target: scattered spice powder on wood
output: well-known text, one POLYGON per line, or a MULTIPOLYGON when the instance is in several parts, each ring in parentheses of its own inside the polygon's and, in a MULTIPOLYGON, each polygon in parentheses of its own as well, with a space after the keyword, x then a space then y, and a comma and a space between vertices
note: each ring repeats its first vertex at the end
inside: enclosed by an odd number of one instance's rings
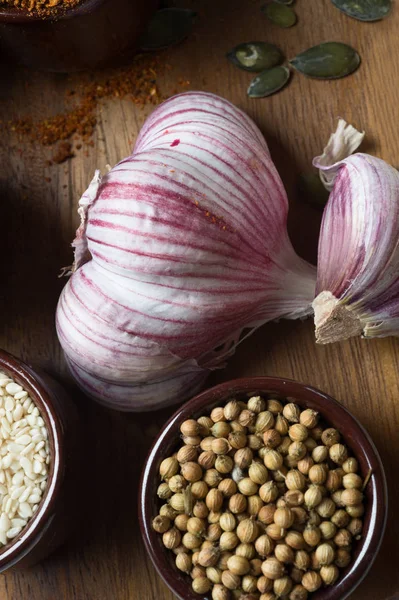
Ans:
MULTIPOLYGON (((51 117, 37 121, 29 117, 13 120, 9 122, 11 130, 20 135, 28 136, 30 140, 46 146, 51 145, 74 138, 80 139, 89 145, 97 123, 96 112, 98 104, 105 98, 129 98, 135 105, 143 107, 149 104, 156 105, 167 97, 161 95, 158 88, 157 77, 168 67, 160 64, 157 57, 145 55, 138 55, 130 66, 96 74, 96 79, 87 81, 76 91, 71 89, 66 96, 75 104, 69 110, 51 117)), ((68 151, 65 145, 59 156, 53 157, 53 162, 63 162, 55 159, 64 154, 69 158, 73 155, 71 144, 68 151)), ((189 85, 185 80, 183 85, 189 85)))

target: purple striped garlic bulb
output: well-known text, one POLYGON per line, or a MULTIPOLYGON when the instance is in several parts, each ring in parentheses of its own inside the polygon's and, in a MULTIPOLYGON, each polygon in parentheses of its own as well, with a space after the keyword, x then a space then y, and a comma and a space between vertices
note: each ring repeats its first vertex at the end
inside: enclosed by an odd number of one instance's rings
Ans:
POLYGON ((212 94, 190 92, 171 98, 156 109, 144 124, 132 154, 101 178, 98 172, 80 202, 81 225, 77 232, 73 273, 60 297, 56 318, 58 335, 71 370, 81 388, 102 403, 120 410, 144 411, 183 401, 198 391, 211 371, 223 365, 227 357, 233 353, 244 332, 250 332, 267 321, 281 317, 298 318, 310 314, 315 285, 315 269, 296 255, 287 236, 286 223, 288 205, 284 189, 261 133, 249 117, 226 100, 212 94))
POLYGON ((324 212, 319 242, 316 296, 313 305, 315 314, 316 338, 319 343, 335 342, 359 335, 369 338, 399 335, 399 172, 382 160, 366 154, 359 153, 349 156, 360 144, 364 136, 340 119, 337 131, 332 136, 322 156, 315 159, 314 163, 320 170, 322 180, 331 192, 324 212))

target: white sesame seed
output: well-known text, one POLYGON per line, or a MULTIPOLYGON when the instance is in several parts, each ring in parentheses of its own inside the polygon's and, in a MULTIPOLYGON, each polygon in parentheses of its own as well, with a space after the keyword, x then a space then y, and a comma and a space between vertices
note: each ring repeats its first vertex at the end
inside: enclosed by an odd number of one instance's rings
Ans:
MULTIPOLYGON (((31 431, 31 429, 28 424, 27 426, 22 428, 23 429, 19 428, 18 429, 15 435, 16 440, 18 440, 20 436, 24 435, 26 432, 31 431)), ((18 443, 22 443, 20 442, 18 441, 18 443)))
POLYGON ((28 486, 21 495, 19 499, 19 502, 20 504, 26 502, 27 500, 31 494, 32 490, 32 486, 28 486))
POLYGON ((22 530, 22 527, 15 527, 10 529, 9 529, 7 533, 7 537, 8 539, 12 539, 16 537, 22 530))
POLYGON ((19 392, 23 391, 23 387, 18 384, 12 381, 6 385, 6 390, 8 394, 13 395, 19 392))
POLYGON ((3 416, 1 419, 1 424, 3 429, 4 428, 9 434, 11 431, 11 429, 10 424, 7 419, 7 418, 3 416))
POLYGON ((33 415, 28 415, 26 418, 27 421, 31 427, 34 427, 36 425, 37 421, 37 417, 33 415))
POLYGON ((13 398, 10 396, 8 396, 5 401, 4 408, 5 406, 6 411, 13 411, 15 407, 15 403, 13 398))
POLYGON ((33 472, 37 474, 41 473, 42 469, 42 463, 37 460, 34 460, 33 467, 33 472))
POLYGON ((28 518, 32 516, 32 508, 30 504, 26 502, 22 502, 24 503, 20 503, 20 505, 18 511, 21 517, 22 516, 24 518, 28 518))
POLYGON ((7 501, 4 508, 4 512, 8 514, 11 509, 12 503, 12 501, 11 497, 8 497, 7 501))
POLYGON ((18 499, 24 491, 25 490, 25 486, 21 486, 14 489, 11 494, 11 499, 14 500, 18 499))
POLYGON ((40 494, 31 494, 28 499, 28 502, 31 504, 35 504, 40 502, 41 498, 41 491, 40 489, 40 494))
POLYGON ((14 421, 18 421, 22 418, 23 414, 23 409, 21 405, 22 404, 17 404, 17 405, 13 413, 13 417, 14 421))
POLYGON ((37 504, 36 504, 32 506, 32 511, 34 514, 37 510, 39 505, 37 504))
POLYGON ((23 472, 22 470, 17 471, 12 478, 12 484, 16 486, 22 485, 24 477, 23 472))
POLYGON ((10 527, 10 521, 6 514, 4 513, 2 513, 0 517, 0 531, 7 532, 10 527))
POLYGON ((32 439, 30 435, 26 434, 24 434, 17 438, 18 445, 19 444, 23 444, 21 445, 26 446, 32 442, 32 439))
POLYGON ((24 389, 23 391, 18 392, 15 394, 14 395, 15 400, 20 400, 25 399, 28 395, 28 391, 27 393, 24 389))
POLYGON ((6 545, 7 543, 7 539, 6 532, 0 530, 0 542, 1 544, 6 545))
POLYGON ((21 450, 21 454, 22 456, 27 455, 33 451, 34 451, 35 445, 33 442, 29 444, 28 444, 22 452, 21 450))
POLYGON ((39 452, 41 449, 45 447, 45 443, 44 441, 40 441, 40 442, 36 444, 35 448, 35 452, 39 452))
POLYGON ((13 381, 9 378, 5 376, 0 379, 0 387, 5 387, 10 383, 13 381))
POLYGON ((13 518, 11 521, 12 528, 13 527, 24 527, 26 524, 26 520, 23 518, 13 518))

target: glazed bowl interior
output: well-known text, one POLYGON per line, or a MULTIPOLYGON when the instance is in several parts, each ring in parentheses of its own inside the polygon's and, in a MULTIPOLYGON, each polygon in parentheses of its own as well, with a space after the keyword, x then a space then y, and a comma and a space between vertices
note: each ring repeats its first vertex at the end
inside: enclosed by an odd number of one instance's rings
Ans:
POLYGON ((38 508, 36 512, 19 534, 6 546, 0 550, 0 572, 11 567, 29 553, 34 546, 37 540, 51 524, 51 509, 52 503, 58 492, 61 482, 62 447, 60 443, 61 437, 61 425, 53 408, 50 397, 40 382, 40 377, 37 377, 33 370, 27 365, 0 349, 0 371, 11 377, 26 390, 40 412, 48 432, 50 452, 50 464, 47 487, 43 495, 38 508))
MULTIPOLYGON (((365 513, 363 519, 364 525, 362 539, 355 544, 352 563, 345 569, 341 570, 337 583, 330 587, 323 588, 311 595, 312 600, 345 600, 363 579, 369 570, 378 552, 383 536, 386 522, 387 506, 387 495, 385 475, 378 453, 368 434, 356 419, 340 404, 331 397, 312 387, 285 379, 266 377, 258 377, 235 380, 221 384, 200 394, 185 404, 172 416, 159 435, 150 452, 145 465, 140 486, 139 513, 141 529, 146 548, 157 571, 172 592, 182 600, 197 600, 201 597, 192 591, 189 576, 178 571, 174 563, 174 554, 163 547, 162 536, 153 531, 151 526, 152 520, 158 513, 160 502, 157 496, 157 488, 159 484, 159 466, 162 460, 172 454, 181 443, 179 427, 184 420, 207 414, 216 406, 225 404, 230 398, 247 399, 252 395, 260 395, 266 398, 279 398, 297 403, 302 408, 311 408, 318 412, 325 423, 339 430, 345 443, 353 455, 358 459, 361 474, 364 479, 371 470, 372 474, 365 490, 365 513)), ((204 598, 211 598, 208 593, 204 598)))

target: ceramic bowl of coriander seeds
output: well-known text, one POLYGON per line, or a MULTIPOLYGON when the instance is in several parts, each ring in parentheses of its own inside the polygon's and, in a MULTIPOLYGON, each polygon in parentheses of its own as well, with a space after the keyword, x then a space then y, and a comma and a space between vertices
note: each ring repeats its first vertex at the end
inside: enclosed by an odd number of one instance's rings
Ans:
POLYGON ((47 375, 33 370, 30 366, 0 349, 0 572, 13 568, 28 567, 42 559, 59 545, 71 531, 78 507, 76 490, 80 480, 81 461, 79 420, 75 406, 60 385, 47 375))
POLYGON ((365 577, 379 549, 385 529, 387 503, 386 482, 381 460, 368 434, 353 416, 333 398, 311 387, 289 380, 267 377, 256 377, 226 382, 202 393, 181 407, 163 428, 150 452, 142 476, 139 501, 141 529, 146 548, 158 573, 176 596, 182 600, 285 600, 344 600, 365 577))

